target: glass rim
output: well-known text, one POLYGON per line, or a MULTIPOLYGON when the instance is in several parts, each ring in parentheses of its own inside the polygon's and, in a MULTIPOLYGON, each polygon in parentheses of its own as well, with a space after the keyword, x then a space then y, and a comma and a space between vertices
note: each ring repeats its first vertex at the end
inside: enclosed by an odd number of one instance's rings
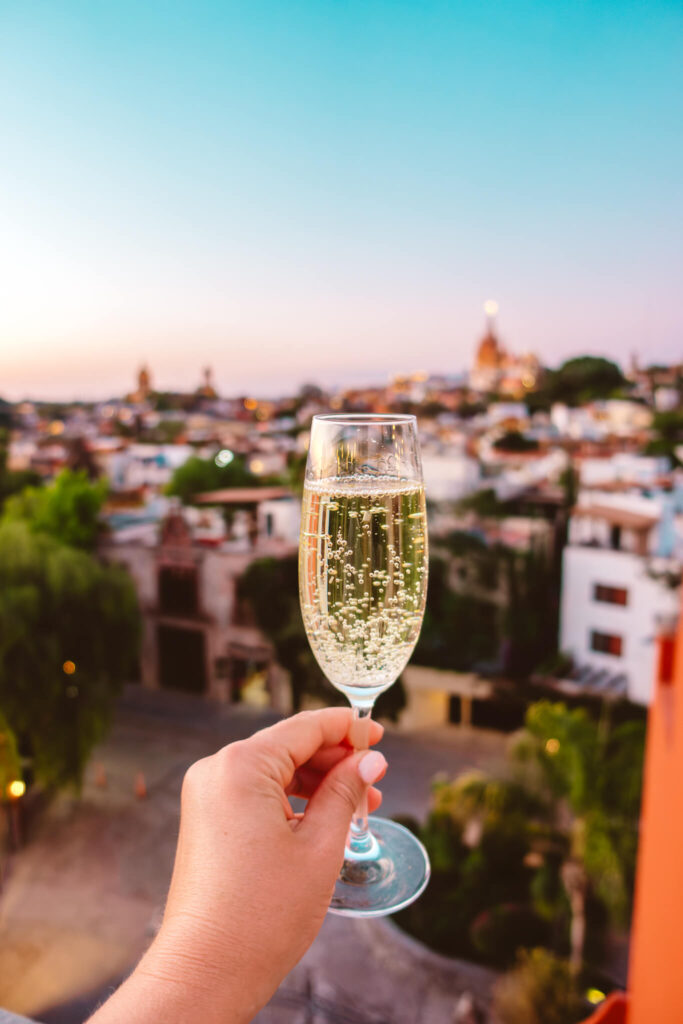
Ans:
POLYGON ((395 424, 400 425, 412 424, 417 422, 417 416, 410 414, 385 414, 363 413, 327 413, 325 414, 317 414, 312 417, 312 422, 317 421, 331 423, 339 425, 353 425, 366 426, 395 424))

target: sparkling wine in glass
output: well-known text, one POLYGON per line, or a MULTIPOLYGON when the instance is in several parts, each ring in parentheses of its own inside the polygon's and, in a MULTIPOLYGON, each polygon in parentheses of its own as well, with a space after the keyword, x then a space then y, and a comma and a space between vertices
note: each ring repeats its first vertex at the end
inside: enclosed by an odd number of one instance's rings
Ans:
MULTIPOLYGON (((304 624, 313 653, 330 682, 347 696, 356 714, 351 738, 357 750, 367 748, 370 716, 377 696, 395 682, 411 656, 420 631, 426 599, 428 564, 426 508, 415 416, 357 414, 313 417, 304 489, 299 564, 299 590, 304 624)), ((416 899, 428 883, 430 868, 425 848, 408 830, 393 821, 368 816, 366 800, 355 812, 346 846, 344 862, 330 908, 335 913, 357 916, 377 916, 396 912, 416 899)))

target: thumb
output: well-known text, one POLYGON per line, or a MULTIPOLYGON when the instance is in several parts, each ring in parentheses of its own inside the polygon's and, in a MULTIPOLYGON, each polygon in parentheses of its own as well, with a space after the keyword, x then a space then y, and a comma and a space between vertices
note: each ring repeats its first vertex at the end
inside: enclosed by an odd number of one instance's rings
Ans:
POLYGON ((340 852, 343 848, 353 814, 371 785, 384 776, 387 766, 386 760, 380 752, 367 750, 349 755, 328 772, 309 801, 300 830, 310 838, 322 839, 340 852))

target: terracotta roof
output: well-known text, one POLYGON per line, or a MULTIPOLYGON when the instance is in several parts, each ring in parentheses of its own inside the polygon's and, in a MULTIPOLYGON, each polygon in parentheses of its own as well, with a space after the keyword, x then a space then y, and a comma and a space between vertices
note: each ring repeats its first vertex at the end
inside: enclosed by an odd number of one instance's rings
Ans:
POLYGON ((613 525, 639 530, 650 529, 658 522, 659 515, 650 516, 627 509, 597 504, 588 504, 586 505, 578 505, 573 508, 571 515, 577 517, 595 518, 604 519, 613 525))
POLYGON ((290 490, 284 487, 251 487, 239 488, 226 488, 202 493, 196 496, 195 501, 200 504, 212 505, 257 504, 263 501, 293 496, 290 490))
POLYGON ((620 492, 627 492, 636 489, 644 490, 652 487, 656 487, 666 489, 670 489, 672 485, 673 479, 671 475, 657 477, 653 482, 645 482, 634 479, 619 479, 594 482, 582 485, 584 489, 591 491, 620 492))

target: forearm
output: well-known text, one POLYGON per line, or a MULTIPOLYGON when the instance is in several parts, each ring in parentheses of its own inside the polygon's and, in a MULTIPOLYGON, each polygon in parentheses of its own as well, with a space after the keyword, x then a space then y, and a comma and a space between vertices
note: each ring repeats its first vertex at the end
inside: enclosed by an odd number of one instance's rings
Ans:
POLYGON ((210 965, 199 950, 193 951, 189 938, 185 948, 179 947, 177 940, 160 934, 130 976, 90 1019, 88 1024, 157 1024, 162 1021, 166 1024, 248 1024, 261 1007, 246 990, 250 986, 231 977, 228 970, 222 971, 210 965))

